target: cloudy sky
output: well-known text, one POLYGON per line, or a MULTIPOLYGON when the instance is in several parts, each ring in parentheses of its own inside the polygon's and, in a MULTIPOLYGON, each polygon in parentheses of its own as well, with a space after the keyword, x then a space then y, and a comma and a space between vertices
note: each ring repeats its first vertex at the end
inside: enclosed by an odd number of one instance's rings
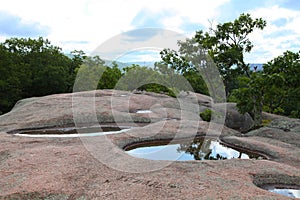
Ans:
MULTIPOLYGON (((162 28, 181 33, 187 36, 192 36, 196 30, 202 30, 207 31, 211 23, 216 24, 234 20, 242 13, 249 13, 254 17, 261 17, 267 21, 267 27, 262 31, 255 31, 251 36, 254 45, 254 49, 250 54, 246 55, 246 61, 250 63, 264 63, 281 54, 287 50, 296 51, 300 50, 300 0, 215 0, 211 1, 193 0, 154 0, 150 1, 142 0, 46 0, 0 0, 0 41, 13 37, 28 37, 35 38, 41 36, 48 39, 54 44, 61 47, 63 51, 67 53, 73 50, 83 50, 88 54, 94 51, 99 45, 117 35, 133 30, 143 28, 162 28)), ((151 56, 142 53, 140 58, 146 61, 151 60, 151 56)), ((147 37, 140 37, 136 39, 144 39, 147 37)))

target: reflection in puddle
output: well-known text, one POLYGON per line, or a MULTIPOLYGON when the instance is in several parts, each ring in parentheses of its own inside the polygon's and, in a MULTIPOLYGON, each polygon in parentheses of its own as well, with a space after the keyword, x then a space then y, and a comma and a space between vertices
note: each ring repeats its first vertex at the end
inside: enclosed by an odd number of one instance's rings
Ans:
POLYGON ((127 131, 131 129, 129 128, 124 128, 122 129, 118 127, 101 127, 101 130, 98 126, 98 128, 82 128, 77 133, 77 129, 73 128, 66 128, 54 130, 48 129, 50 130, 42 130, 24 131, 21 133, 14 134, 14 135, 19 136, 25 137, 48 138, 63 138, 84 137, 88 137, 105 135, 122 133, 127 131), (98 130, 100 129, 101 131, 98 130))
POLYGON ((152 113, 152 111, 150 110, 139 110, 135 113, 145 114, 143 113, 152 113))
POLYGON ((236 158, 245 159, 264 159, 261 156, 244 152, 222 145, 218 140, 210 138, 201 139, 197 139, 192 142, 188 141, 180 141, 175 143, 161 142, 154 142, 146 144, 139 145, 135 145, 125 149, 129 155, 136 157, 148 159, 153 160, 176 160, 180 161, 195 160, 220 160, 236 158))

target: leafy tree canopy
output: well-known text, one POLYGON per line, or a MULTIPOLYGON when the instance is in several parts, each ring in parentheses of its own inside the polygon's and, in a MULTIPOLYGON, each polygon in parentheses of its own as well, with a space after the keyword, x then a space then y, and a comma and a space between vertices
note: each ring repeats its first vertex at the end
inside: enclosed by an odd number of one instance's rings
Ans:
POLYGON ((37 39, 11 38, 0 44, 0 71, 2 76, 0 78, 0 95, 1 93, 0 109, 2 112, 6 112, 10 110, 17 100, 24 98, 35 96, 42 96, 57 93, 67 92, 71 91, 71 87, 75 78, 74 73, 75 69, 79 67, 80 62, 78 57, 74 57, 73 60, 62 53, 61 48, 54 46, 46 39, 40 38, 37 39))
POLYGON ((300 103, 299 99, 300 89, 299 83, 300 65, 299 53, 295 53, 287 51, 281 55, 264 65, 264 68, 262 72, 254 72, 248 77, 244 77, 240 78, 240 87, 233 92, 233 95, 237 103, 239 110, 244 113, 249 112, 255 121, 256 126, 260 126, 262 119, 262 111, 266 111, 272 113, 281 114, 293 117, 300 117, 300 108, 299 110, 300 103))
POLYGON ((255 29, 259 29, 263 30, 266 25, 266 21, 261 18, 253 19, 250 14, 242 14, 232 22, 228 22, 221 24, 217 25, 216 29, 210 28, 210 32, 197 31, 194 37, 199 44, 205 49, 209 55, 214 61, 219 69, 220 72, 223 77, 227 95, 228 95, 233 88, 232 82, 234 82, 239 75, 246 74, 249 78, 249 65, 245 63, 244 58, 244 54, 248 53, 252 50, 253 46, 252 42, 250 41, 249 36, 255 29))

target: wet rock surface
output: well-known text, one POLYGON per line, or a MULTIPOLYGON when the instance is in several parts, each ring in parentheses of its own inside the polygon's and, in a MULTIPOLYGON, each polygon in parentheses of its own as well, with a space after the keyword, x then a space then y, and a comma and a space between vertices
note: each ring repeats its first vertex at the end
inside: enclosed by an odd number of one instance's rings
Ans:
POLYGON ((183 98, 173 98, 160 94, 147 93, 135 94, 129 92, 109 90, 86 92, 74 94, 60 94, 37 98, 31 98, 20 101, 10 113, 0 116, 0 199, 291 199, 284 196, 267 191, 259 187, 268 184, 283 184, 300 185, 300 152, 299 143, 300 139, 299 120, 284 117, 265 115, 271 121, 266 127, 243 134, 225 126, 220 129, 219 125, 202 121, 198 115, 201 110, 214 106, 207 96, 189 94, 183 98), (207 135, 218 137, 226 144, 245 149, 268 156, 270 160, 244 160, 236 159, 216 161, 180 161, 174 162, 145 160, 131 157, 122 150, 125 146, 135 143, 160 139, 186 138, 207 135), (80 138, 31 138, 15 136, 6 132, 21 130, 74 127, 75 123, 81 127, 98 124, 118 123, 123 124, 129 123, 135 127, 125 133, 93 137, 88 140, 80 138), (131 166, 133 170, 140 166, 144 167, 142 171, 131 172, 114 169, 93 154, 88 144, 96 144, 96 150, 108 155, 108 161, 117 163, 119 169, 131 166), (79 105, 77 112, 79 119, 74 119, 74 109, 72 105, 79 105), (94 97, 95 107, 90 107, 90 97, 94 97), (136 113, 137 110, 151 110, 151 113, 136 113), (108 141, 118 149, 113 149, 105 145, 108 141), (157 170, 149 171, 156 166, 165 166, 157 170), (144 126, 137 126, 142 122, 144 126))

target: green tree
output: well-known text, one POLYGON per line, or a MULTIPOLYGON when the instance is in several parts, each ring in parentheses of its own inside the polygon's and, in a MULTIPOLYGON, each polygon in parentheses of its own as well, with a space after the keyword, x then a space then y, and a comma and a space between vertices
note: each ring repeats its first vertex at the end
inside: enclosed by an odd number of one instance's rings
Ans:
POLYGON ((207 86, 204 80, 202 75, 198 72, 196 71, 190 70, 188 71, 183 73, 183 75, 191 85, 191 88, 192 86, 194 92, 203 94, 208 95, 209 95, 208 87, 207 86))
POLYGON ((152 69, 147 67, 142 67, 138 65, 134 64, 133 65, 123 68, 124 72, 124 73, 120 80, 119 81, 116 89, 126 90, 130 91, 135 90, 145 90, 147 89, 146 85, 157 82, 158 73, 152 69))
POLYGON ((18 66, 14 64, 13 59, 14 58, 12 53, 8 51, 7 51, 6 47, 2 44, 0 44, 0 75, 1 73, 0 80, 0 114, 9 111, 12 107, 16 101, 20 99, 22 95, 21 81, 22 81, 20 76, 19 75, 18 66))
POLYGON ((67 83, 67 90, 68 92, 72 92, 76 77, 79 68, 83 63, 84 61, 87 57, 83 51, 81 50, 73 50, 75 51, 71 51, 71 56, 72 62, 71 60, 68 72, 69 70, 69 77, 67 83))
POLYGON ((275 58, 266 64, 264 66, 264 72, 269 75, 278 74, 283 78, 281 82, 273 86, 274 93, 268 97, 266 102, 266 106, 269 110, 268 111, 286 115, 294 117, 300 117, 300 102, 299 98, 300 92, 300 52, 296 52, 286 51, 281 55, 275 58))
POLYGON ((112 67, 105 66, 105 69, 99 81, 97 88, 100 89, 114 89, 115 87, 122 75, 122 73, 118 67, 117 63, 116 62, 112 62, 112 67))
POLYGON ((215 68, 212 60, 207 54, 206 50, 193 38, 185 41, 178 41, 179 48, 179 52, 169 49, 165 49, 160 53, 162 60, 161 65, 163 65, 170 71, 178 75, 182 75, 189 83, 184 85, 186 86, 190 85, 192 87, 186 88, 179 88, 183 90, 192 91, 213 96, 216 102, 224 102, 222 91, 225 89, 222 87, 223 83, 220 79, 219 75, 219 71, 215 68))
POLYGON ((165 76, 156 70, 152 68, 144 67, 134 64, 133 65, 123 68, 124 72, 124 73, 118 82, 116 86, 116 89, 123 90, 130 90, 128 91, 137 90, 146 91, 160 93, 164 93, 171 96, 176 96, 175 91, 173 91, 170 87, 167 82, 168 82, 165 78, 165 76))
POLYGON ((67 82, 69 74, 69 70, 71 59, 70 59, 62 53, 60 48, 55 46, 51 45, 49 41, 40 37, 41 38, 35 39, 13 38, 5 41, 4 44, 11 53, 18 58, 13 60, 15 64, 22 68, 27 65, 28 74, 26 72, 26 80, 23 80, 22 97, 41 96, 56 93, 61 93, 67 91, 67 82))
POLYGON ((0 80, 0 93, 1 97, 0 102, 0 111, 4 112, 8 112, 19 99, 35 96, 41 96, 55 93, 70 92, 74 82, 76 70, 80 63, 80 59, 76 56, 72 59, 63 54, 60 48, 52 45, 48 40, 40 37, 39 39, 11 38, 0 44, 0 71, 1 75, 0 80))
POLYGON ((263 110, 268 112, 286 115, 293 117, 300 117, 300 102, 299 98, 300 92, 300 88, 299 84, 300 80, 300 57, 299 52, 295 53, 290 51, 286 51, 281 55, 275 58, 266 64, 265 63, 263 71, 254 73, 248 78, 243 77, 243 82, 240 89, 235 90, 235 94, 237 101, 237 105, 242 112, 249 112, 255 121, 256 126, 261 125, 262 112, 263 110))
POLYGON ((244 113, 248 112, 254 121, 254 125, 255 127, 260 126, 262 118, 262 114, 264 99, 264 94, 267 88, 266 87, 265 83, 266 83, 265 79, 261 73, 255 73, 251 74, 250 78, 245 76, 239 78, 240 84, 240 88, 233 91, 233 95, 236 97, 237 101, 237 106, 240 112, 244 114, 244 113))
POLYGON ((73 90, 77 92, 80 91, 86 91, 93 90, 97 89, 99 82, 100 79, 106 69, 104 65, 105 62, 98 56, 93 56, 95 57, 86 57, 84 60, 82 65, 76 70, 77 74, 73 90))
POLYGON ((234 89, 234 84, 238 76, 244 74, 250 77, 249 70, 249 64, 246 64, 244 60, 244 54, 252 51, 253 45, 249 38, 249 34, 250 34, 256 29, 263 29, 266 25, 266 21, 261 18, 252 19, 251 14, 242 14, 232 22, 228 22, 221 24, 217 25, 216 29, 210 28, 210 31, 205 33, 201 30, 196 32, 195 36, 195 40, 206 50, 209 55, 214 61, 219 69, 224 81, 227 97, 232 89, 234 89))
MULTIPOLYGON (((162 57, 164 61, 162 62, 156 62, 154 68, 155 71, 157 71, 159 76, 157 78, 161 84, 168 88, 168 89, 174 93, 170 96, 175 96, 182 90, 188 91, 192 91, 193 89, 190 84, 183 75, 179 72, 178 67, 179 66, 174 66, 183 60, 171 61, 166 61, 166 58, 163 57, 164 55, 167 56, 172 56, 174 55, 170 53, 162 54, 162 51, 161 53, 162 57)), ((190 78, 196 78, 194 79, 198 78, 192 77, 192 74, 190 74, 190 78)))

